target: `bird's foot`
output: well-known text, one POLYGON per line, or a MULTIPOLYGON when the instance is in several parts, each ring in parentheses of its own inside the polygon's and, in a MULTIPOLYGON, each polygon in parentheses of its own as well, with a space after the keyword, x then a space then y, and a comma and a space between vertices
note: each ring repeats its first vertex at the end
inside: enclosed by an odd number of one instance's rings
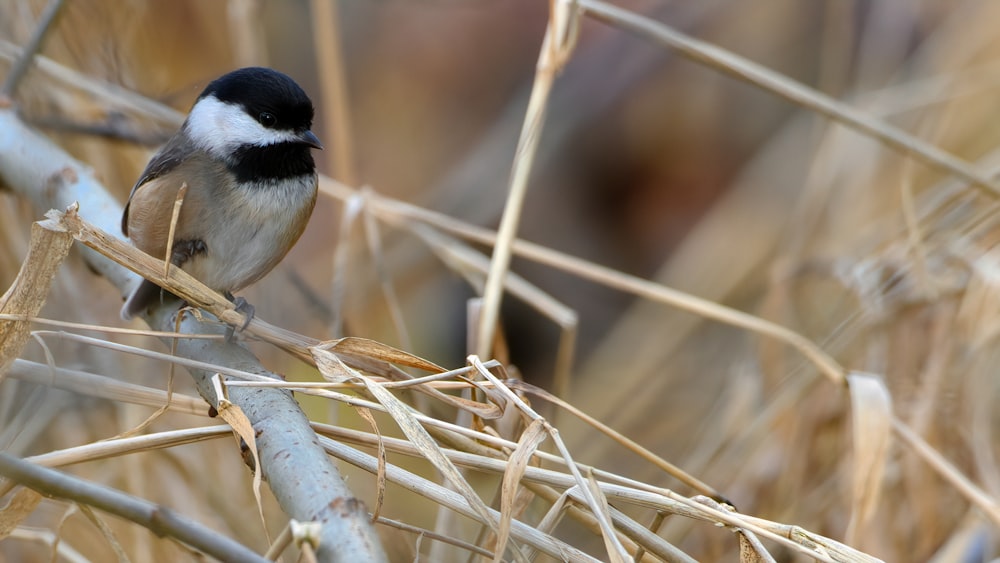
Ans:
POLYGON ((207 253, 207 247, 203 240, 184 240, 175 242, 171 252, 171 263, 177 266, 181 266, 192 258, 198 255, 207 253))
MULTIPOLYGON (((233 303, 236 311, 245 315, 245 322, 237 329, 241 332, 245 330, 255 316, 255 307, 242 297, 235 297, 227 291, 224 296, 233 303)), ((237 328, 231 325, 227 330, 225 338, 227 342, 231 342, 237 328)))

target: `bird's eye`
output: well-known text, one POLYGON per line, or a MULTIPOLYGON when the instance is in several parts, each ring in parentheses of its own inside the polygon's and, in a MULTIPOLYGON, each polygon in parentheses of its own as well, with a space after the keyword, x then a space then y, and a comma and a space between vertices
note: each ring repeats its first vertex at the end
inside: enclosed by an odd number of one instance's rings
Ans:
POLYGON ((269 128, 274 126, 278 120, 274 114, 265 111, 260 113, 258 117, 258 121, 264 126, 269 128))

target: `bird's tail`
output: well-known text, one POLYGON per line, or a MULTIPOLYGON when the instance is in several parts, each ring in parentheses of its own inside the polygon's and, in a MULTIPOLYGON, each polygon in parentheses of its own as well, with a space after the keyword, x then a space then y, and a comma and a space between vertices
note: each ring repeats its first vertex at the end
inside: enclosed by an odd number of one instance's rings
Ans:
POLYGON ((167 299, 177 299, 174 295, 161 288, 155 284, 147 280, 143 280, 133 291, 127 299, 121 310, 121 317, 125 320, 130 320, 138 314, 143 312, 152 305, 162 302, 167 299))

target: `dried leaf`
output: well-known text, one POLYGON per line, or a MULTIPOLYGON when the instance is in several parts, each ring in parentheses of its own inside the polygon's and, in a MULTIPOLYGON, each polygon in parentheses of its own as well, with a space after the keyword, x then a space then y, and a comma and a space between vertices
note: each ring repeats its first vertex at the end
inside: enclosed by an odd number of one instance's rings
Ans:
POLYGON ((355 337, 346 337, 337 340, 323 342, 315 347, 319 349, 340 353, 365 356, 385 361, 393 364, 415 368, 433 373, 439 373, 447 370, 427 360, 373 340, 355 337))
POLYGON ((767 552, 763 545, 755 535, 748 531, 743 529, 738 529, 737 534, 739 539, 740 551, 740 563, 775 563, 775 559, 767 552))
POLYGON ((327 382, 339 384, 348 382, 356 378, 355 377, 352 370, 342 363, 331 363, 328 369, 320 370, 320 376, 327 382))
POLYGON ((885 470, 889 453, 892 418, 891 396, 882 379, 878 375, 856 372, 852 372, 847 376, 852 406, 852 429, 854 448, 854 461, 852 495, 852 514, 846 534, 846 542, 851 545, 857 545, 862 531, 866 529, 879 503, 885 470))
POLYGON ((0 541, 5 538, 28 516, 32 513, 40 502, 42 498, 40 494, 31 489, 22 487, 18 489, 8 504, 0 510, 0 541))
POLYGON ((356 412, 364 419, 368 422, 377 438, 378 461, 377 470, 377 496, 371 519, 373 523, 377 521, 383 504, 386 485, 386 451, 383 439, 375 419, 370 409, 362 407, 355 407, 356 412))
POLYGON ((218 401, 217 411, 219 416, 224 420, 245 443, 251 454, 254 462, 253 491, 262 523, 266 534, 266 522, 263 512, 260 490, 262 479, 262 470, 256 443, 256 437, 254 429, 249 419, 239 406, 229 401, 226 397, 221 375, 217 374, 213 378, 213 383, 218 401))
MULTIPOLYGON (((354 379, 354 370, 358 369, 394 380, 403 381, 411 377, 391 363, 405 357, 405 362, 395 362, 437 373, 442 373, 447 370, 401 351, 375 341, 351 337, 319 344, 317 348, 327 350, 335 354, 341 359, 340 363, 330 363, 326 370, 321 370, 321 375, 325 380, 335 383, 341 383, 354 379), (375 350, 382 350, 375 355, 368 354, 375 350)), ((452 407, 468 412, 485 420, 492 420, 501 417, 504 411, 497 405, 475 401, 447 394, 427 385, 417 385, 411 388, 452 407)))
MULTIPOLYGON (((362 382, 370 393, 383 405, 412 444, 421 452, 468 503, 470 508, 479 516, 480 521, 488 526, 496 534, 497 524, 486 505, 425 429, 420 424, 407 406, 381 385, 359 372, 354 371, 356 380, 362 382)), ((331 371, 335 373, 341 373, 345 370, 351 370, 337 355, 325 347, 311 347, 311 351, 318 367, 321 372, 331 371)))
MULTIPOLYGON (((607 499, 600 487, 592 471, 588 471, 586 478, 586 484, 592 496, 598 502, 598 506, 588 506, 593 512, 603 518, 608 522, 612 522, 613 520, 607 499)), ((624 549, 612 534, 602 533, 606 549, 609 559, 612 563, 626 563, 626 558, 627 554, 624 549)))
POLYGON ((100 532, 115 553, 119 563, 129 563, 130 561, 126 552, 111 527, 88 505, 77 503, 77 507, 80 511, 100 532))
POLYGON ((544 420, 538 418, 523 432, 514 451, 509 458, 507 466, 503 476, 501 491, 500 521, 498 527, 497 546, 494 552, 494 562, 501 561, 510 533, 514 504, 520 481, 532 456, 547 436, 544 420))
POLYGON ((434 398, 454 407, 468 412, 476 416, 485 420, 493 420, 501 417, 504 411, 500 406, 490 403, 484 403, 477 401, 443 393, 437 390, 431 390, 435 392, 431 394, 434 398))

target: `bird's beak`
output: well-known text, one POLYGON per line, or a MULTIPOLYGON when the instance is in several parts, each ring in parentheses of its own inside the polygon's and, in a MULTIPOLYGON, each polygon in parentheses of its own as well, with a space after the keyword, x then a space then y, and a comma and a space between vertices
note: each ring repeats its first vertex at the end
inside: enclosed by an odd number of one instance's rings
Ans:
POLYGON ((307 130, 299 136, 301 142, 314 148, 322 150, 323 146, 317 136, 311 131, 307 130))

